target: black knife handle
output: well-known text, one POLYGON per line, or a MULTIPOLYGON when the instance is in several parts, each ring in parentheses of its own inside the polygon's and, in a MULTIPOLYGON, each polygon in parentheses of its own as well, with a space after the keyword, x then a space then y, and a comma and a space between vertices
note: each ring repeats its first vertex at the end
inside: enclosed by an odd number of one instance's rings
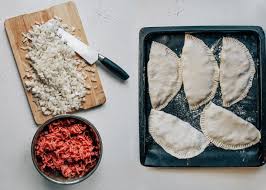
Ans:
POLYGON ((127 80, 129 77, 129 75, 119 66, 109 59, 101 55, 99 55, 99 61, 109 70, 114 74, 119 77, 119 78, 123 80, 127 80))

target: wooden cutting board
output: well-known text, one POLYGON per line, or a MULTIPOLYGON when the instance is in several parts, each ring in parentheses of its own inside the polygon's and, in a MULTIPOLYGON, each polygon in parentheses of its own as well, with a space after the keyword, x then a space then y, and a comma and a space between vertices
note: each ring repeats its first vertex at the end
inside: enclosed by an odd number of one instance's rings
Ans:
MULTIPOLYGON (((57 16, 63 19, 63 23, 65 23, 76 28, 75 35, 79 37, 84 43, 88 44, 84 30, 78 12, 77 8, 73 2, 68 2, 63 4, 57 5, 44 10, 33 13, 23 15, 8 19, 5 22, 5 27, 17 66, 20 76, 34 119, 37 124, 42 124, 53 116, 47 116, 43 115, 39 108, 34 101, 34 99, 31 93, 26 91, 24 84, 23 79, 25 75, 25 68, 30 67, 25 58, 26 51, 20 48, 23 44, 22 32, 26 32, 30 30, 32 25, 34 25, 36 21, 40 23, 47 21, 55 16, 57 16)), ((87 75, 86 83, 91 86, 91 93, 85 96, 86 100, 82 105, 83 109, 87 109, 95 107, 103 104, 106 100, 102 85, 95 64, 91 66, 88 65, 82 69, 82 72, 86 73, 87 75), (94 74, 91 72, 87 71, 86 67, 90 67, 96 70, 94 74), (91 78, 96 78, 96 82, 91 81, 91 78)))

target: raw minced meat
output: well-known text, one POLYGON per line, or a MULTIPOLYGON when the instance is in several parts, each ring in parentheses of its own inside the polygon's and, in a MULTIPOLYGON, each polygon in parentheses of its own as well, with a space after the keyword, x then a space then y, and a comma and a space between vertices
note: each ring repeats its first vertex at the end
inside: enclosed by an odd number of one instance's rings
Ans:
POLYGON ((62 119, 53 122, 48 126, 48 130, 41 133, 37 140, 35 147, 35 153, 38 161, 39 167, 42 171, 57 172, 61 173, 66 178, 80 177, 84 175, 95 167, 99 158, 100 151, 100 147, 99 143, 88 130, 86 123, 81 123, 74 119, 62 119))

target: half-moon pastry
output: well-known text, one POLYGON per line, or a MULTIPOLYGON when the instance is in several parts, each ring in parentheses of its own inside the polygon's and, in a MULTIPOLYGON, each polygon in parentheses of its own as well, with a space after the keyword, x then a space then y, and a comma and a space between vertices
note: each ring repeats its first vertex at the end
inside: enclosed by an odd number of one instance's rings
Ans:
POLYGON ((228 37, 223 37, 223 43, 222 48, 220 56, 221 57, 220 72, 220 83, 222 95, 223 102, 223 106, 228 107, 237 102, 245 98, 247 95, 252 85, 253 78, 255 73, 255 65, 251 55, 249 51, 244 44, 236 39, 228 37))
POLYGON ((201 132, 194 128, 188 123, 182 120, 177 117, 170 114, 165 113, 165 112, 152 109, 149 118, 149 131, 155 142, 161 146, 166 152, 177 158, 181 159, 185 159, 194 157, 202 153, 209 144, 209 142, 205 136, 201 132))
POLYGON ((218 65, 212 52, 205 43, 201 40, 191 35, 187 34, 185 36, 185 41, 182 53, 181 59, 183 68, 183 75, 182 73, 183 79, 184 89, 189 105, 190 110, 194 110, 212 100, 215 94, 218 85, 219 75, 219 70, 218 65))
POLYGON ((148 66, 148 74, 149 92, 151 103, 153 108, 159 110, 163 108, 170 102, 180 89, 182 84, 182 71, 180 59, 173 51, 166 46, 157 42, 152 42, 149 59, 148 66))
POLYGON ((211 142, 218 147, 225 149, 235 150, 242 149, 249 147, 256 144, 260 141, 261 137, 261 133, 255 126, 239 117, 230 111, 226 110, 226 109, 216 105, 214 103, 210 102, 204 109, 202 113, 200 118, 200 122, 201 128, 204 134, 209 140, 211 142))

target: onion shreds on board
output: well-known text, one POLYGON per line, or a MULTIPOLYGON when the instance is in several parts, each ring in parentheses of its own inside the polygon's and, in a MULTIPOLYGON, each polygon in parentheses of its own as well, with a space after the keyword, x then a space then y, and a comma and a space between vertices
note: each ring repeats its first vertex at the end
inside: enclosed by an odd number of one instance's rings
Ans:
POLYGON ((56 115, 78 110, 81 106, 87 91, 85 87, 85 78, 82 72, 77 70, 77 66, 82 62, 78 60, 74 51, 63 41, 56 34, 59 27, 69 32, 74 30, 66 24, 62 24, 60 19, 52 19, 41 25, 38 23, 32 26, 32 30, 27 33, 22 34, 24 38, 23 40, 24 44, 23 49, 27 51, 26 58, 33 69, 27 72, 31 75, 26 77, 25 82, 26 90, 31 92, 37 103, 44 115, 56 115))
POLYGON ((57 172, 61 173, 64 177, 69 178, 79 177, 83 176, 95 167, 99 158, 99 151, 100 147, 89 134, 86 130, 86 125, 81 123, 77 123, 76 120, 68 119, 63 119, 65 120, 60 120, 53 123, 48 126, 48 131, 42 132, 37 140, 35 148, 35 153, 39 161, 39 168, 43 171, 50 171, 57 172))

